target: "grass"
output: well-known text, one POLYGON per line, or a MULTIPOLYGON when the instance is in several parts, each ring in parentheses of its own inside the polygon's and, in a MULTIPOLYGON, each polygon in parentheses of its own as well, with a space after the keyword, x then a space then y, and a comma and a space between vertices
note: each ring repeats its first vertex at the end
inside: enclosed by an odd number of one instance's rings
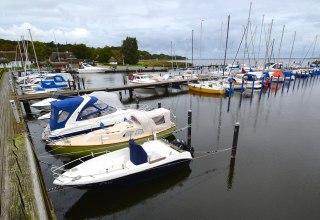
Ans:
MULTIPOLYGON (((151 67, 164 67, 171 68, 172 66, 172 62, 171 62, 167 60, 140 60, 138 63, 139 65, 151 67)), ((173 62, 173 67, 175 68, 176 67, 181 68, 185 68, 186 65, 185 62, 173 62)), ((188 67, 192 66, 191 63, 187 63, 188 67)))

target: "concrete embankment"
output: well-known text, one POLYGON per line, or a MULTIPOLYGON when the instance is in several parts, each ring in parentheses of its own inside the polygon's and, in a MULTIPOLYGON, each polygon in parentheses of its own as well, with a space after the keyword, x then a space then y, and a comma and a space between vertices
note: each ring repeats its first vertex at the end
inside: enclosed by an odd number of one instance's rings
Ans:
POLYGON ((0 81, 0 92, 1 96, 0 103, 0 170, 0 208, 0 219, 55 219, 53 208, 47 194, 45 185, 44 185, 39 165, 30 140, 28 136, 28 130, 21 115, 20 105, 15 99, 15 92, 11 89, 9 81, 9 73, 2 73, 0 81), (14 100, 20 117, 20 122, 18 123, 15 118, 10 104, 10 100, 14 100))

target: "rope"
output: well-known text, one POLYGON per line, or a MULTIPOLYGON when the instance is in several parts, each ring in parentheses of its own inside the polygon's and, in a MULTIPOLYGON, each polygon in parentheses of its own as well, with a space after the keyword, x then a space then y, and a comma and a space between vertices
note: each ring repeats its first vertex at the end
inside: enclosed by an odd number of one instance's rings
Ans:
POLYGON ((205 153, 205 155, 200 156, 192 158, 194 159, 192 160, 195 160, 209 156, 215 155, 215 154, 231 150, 233 148, 229 147, 231 148, 227 148, 225 149, 212 151, 202 152, 195 151, 195 153, 205 153))

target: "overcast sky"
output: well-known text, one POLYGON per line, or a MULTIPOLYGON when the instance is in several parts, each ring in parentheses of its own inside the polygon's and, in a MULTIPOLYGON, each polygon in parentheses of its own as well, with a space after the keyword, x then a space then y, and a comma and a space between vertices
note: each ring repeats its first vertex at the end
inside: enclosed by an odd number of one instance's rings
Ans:
MULTIPOLYGON (((233 58, 240 44, 244 29, 247 24, 250 5, 250 1, 242 0, 121 0, 114 1, 108 0, 29 0, 25 1, 17 0, 0 0, 1 5, 0 12, 0 39, 20 40, 22 34, 26 39, 30 39, 27 29, 31 29, 33 40, 46 42, 55 41, 61 43, 84 43, 89 46, 95 47, 114 46, 120 46, 126 37, 137 37, 139 50, 145 50, 151 53, 160 53, 171 54, 171 47, 174 54, 191 57, 192 53, 192 30, 194 30, 193 38, 194 58, 223 58, 224 54, 228 15, 230 15, 230 26, 227 58, 233 58)), ((247 41, 251 55, 264 57, 269 28, 273 18, 271 42, 274 38, 273 56, 278 57, 283 27, 285 25, 280 53, 280 57, 289 57, 295 33, 296 33, 292 57, 309 57, 313 54, 319 58, 320 38, 316 41, 316 37, 320 32, 320 5, 319 0, 260 0, 252 1, 251 20, 247 41), (264 27, 261 32, 262 16, 264 15, 264 27)), ((238 56, 243 56, 244 47, 242 47, 238 56)))

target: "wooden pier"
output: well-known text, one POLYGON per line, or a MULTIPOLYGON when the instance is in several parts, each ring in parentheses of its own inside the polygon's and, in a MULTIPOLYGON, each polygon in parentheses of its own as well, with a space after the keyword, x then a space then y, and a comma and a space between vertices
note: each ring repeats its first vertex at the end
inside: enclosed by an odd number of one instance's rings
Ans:
MULTIPOLYGON (((169 87, 173 85, 171 84, 182 84, 198 80, 196 79, 182 79, 178 80, 170 80, 153 83, 147 84, 126 85, 100 88, 91 89, 71 90, 66 90, 58 93, 62 95, 67 95, 74 96, 80 94, 85 94, 97 91, 108 91, 106 92, 119 91, 128 90, 130 95, 134 89, 142 88, 155 87, 169 87)), ((17 96, 18 101, 22 102, 26 102, 32 100, 42 99, 51 97, 57 92, 51 92, 49 93, 29 94, 21 95, 17 96)), ((203 78, 200 79, 202 80, 206 80, 209 78, 207 77, 203 78)))
POLYGON ((52 205, 48 197, 38 162, 28 135, 27 128, 20 113, 20 123, 16 121, 9 101, 14 100, 18 110, 21 113, 15 94, 11 89, 9 81, 9 73, 5 73, 0 75, 0 93, 1 91, 0 108, 1 113, 0 116, 0 219, 55 219, 52 205))

